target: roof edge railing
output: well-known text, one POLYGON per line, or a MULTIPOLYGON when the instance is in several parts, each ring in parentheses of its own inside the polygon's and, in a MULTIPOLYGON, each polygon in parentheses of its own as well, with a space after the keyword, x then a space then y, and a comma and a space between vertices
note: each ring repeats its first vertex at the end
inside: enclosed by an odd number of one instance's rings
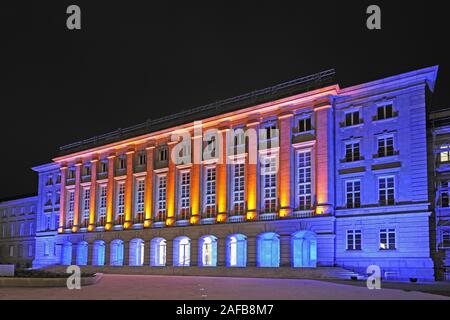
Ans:
POLYGON ((145 130, 149 129, 153 126, 178 118, 184 117, 202 112, 217 110, 217 108, 236 103, 255 100, 260 97, 268 95, 274 95, 284 90, 285 90, 307 84, 316 85, 332 79, 335 74, 335 69, 329 69, 324 71, 303 77, 262 89, 257 90, 244 94, 230 98, 213 102, 205 105, 162 117, 154 120, 150 119, 142 123, 124 128, 118 128, 117 130, 104 134, 99 135, 62 146, 59 148, 60 152, 66 152, 72 149, 79 148, 84 146, 100 144, 104 142, 112 141, 116 138, 120 138, 127 135, 127 134, 136 132, 140 130, 145 130))

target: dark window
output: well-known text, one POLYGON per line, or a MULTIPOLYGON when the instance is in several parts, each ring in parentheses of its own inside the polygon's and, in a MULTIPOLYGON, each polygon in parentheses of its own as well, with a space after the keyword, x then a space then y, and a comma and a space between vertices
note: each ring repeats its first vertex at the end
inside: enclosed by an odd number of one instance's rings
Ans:
POLYGON ((299 132, 304 132, 312 130, 311 118, 307 117, 309 118, 306 118, 300 119, 298 124, 299 132))
POLYGON ((394 179, 393 177, 381 177, 383 178, 379 178, 379 204, 382 205, 394 205, 395 203, 395 198, 394 194, 395 190, 394 179))
POLYGON ((345 114, 345 126, 349 126, 356 125, 360 123, 360 120, 359 111, 353 111, 355 112, 350 112, 345 114))
POLYGON ((348 162, 356 161, 360 160, 360 146, 359 142, 355 143, 350 143, 346 144, 345 157, 345 161, 348 162))
POLYGON ((394 155, 394 148, 393 141, 393 137, 381 137, 383 138, 378 138, 378 157, 383 157, 390 156, 394 155))
POLYGON ((380 249, 383 250, 395 250, 396 248, 396 236, 395 229, 381 229, 380 232, 380 249))
POLYGON ((377 108, 377 120, 379 120, 391 118, 394 116, 393 112, 393 108, 392 104, 388 104, 388 105, 381 106, 377 108))
POLYGON ((362 250, 361 237, 361 230, 347 230, 347 250, 362 250))

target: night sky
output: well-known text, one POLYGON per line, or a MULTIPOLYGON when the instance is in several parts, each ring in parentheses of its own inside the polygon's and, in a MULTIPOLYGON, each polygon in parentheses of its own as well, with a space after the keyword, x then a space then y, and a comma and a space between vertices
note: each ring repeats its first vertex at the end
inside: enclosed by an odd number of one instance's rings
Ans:
POLYGON ((30 167, 48 162, 57 153, 59 146, 172 113, 269 86, 330 68, 336 68, 336 81, 343 87, 437 64, 441 67, 432 104, 436 107, 450 107, 450 99, 446 91, 450 83, 447 13, 443 1, 425 1, 418 5, 411 1, 375 1, 382 9, 382 30, 371 31, 366 28, 366 8, 372 1, 313 1, 312 5, 304 1, 286 2, 245 1, 246 5, 215 1, 202 3, 190 1, 157 5, 150 1, 120 1, 54 1, 46 0, 0 4, 0 97, 1 117, 0 136, 2 141, 0 198, 37 192, 37 175, 30 167), (82 30, 74 31, 66 29, 66 7, 71 4, 80 5, 82 13, 82 30))

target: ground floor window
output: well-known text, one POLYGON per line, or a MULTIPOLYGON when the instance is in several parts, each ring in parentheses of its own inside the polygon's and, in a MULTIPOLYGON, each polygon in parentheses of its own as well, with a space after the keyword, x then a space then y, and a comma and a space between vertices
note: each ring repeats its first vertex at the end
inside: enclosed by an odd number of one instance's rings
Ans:
POLYGON ((166 254, 167 244, 165 239, 163 238, 156 238, 151 241, 151 251, 150 258, 151 256, 150 265, 153 266, 165 266, 166 264, 166 254))
POLYGON ((360 250, 362 249, 361 238, 361 230, 347 230, 346 236, 347 238, 347 244, 346 249, 349 250, 360 250))
POLYGON ((117 240, 112 241, 110 247, 110 265, 115 266, 121 266, 123 265, 124 251, 124 244, 122 240, 117 239, 117 240))
POLYGON ((315 233, 310 231, 299 231, 291 235, 291 263, 293 267, 317 267, 317 241, 315 233))
POLYGON ((275 233, 271 232, 260 234, 257 238, 257 267, 279 267, 280 263, 280 244, 279 235, 275 233))
POLYGON ((226 262, 227 266, 232 267, 245 267, 247 263, 247 240, 245 235, 241 234, 232 234, 227 237, 227 246, 226 248, 227 252, 226 257, 226 262))
POLYGON ((213 236, 209 235, 210 236, 204 236, 199 239, 199 249, 201 257, 201 261, 199 262, 199 266, 216 266, 217 264, 217 238, 213 236))
POLYGON ((129 265, 132 266, 142 266, 144 262, 144 241, 141 239, 134 239, 130 241, 130 248, 129 265))
POLYGON ((189 266, 190 264, 190 245, 191 241, 188 237, 182 236, 175 239, 173 244, 174 246, 174 255, 173 253, 174 259, 174 266, 189 266))
POLYGON ((396 248, 396 234, 395 229, 381 229, 380 232, 380 250, 395 250, 396 248))
POLYGON ((67 242, 63 244, 62 249, 61 264, 64 265, 71 265, 72 263, 72 243, 68 242, 67 242))
POLYGON ((77 249, 76 264, 80 266, 84 266, 87 265, 88 255, 88 243, 83 241, 77 244, 77 249))
POLYGON ((92 264, 95 266, 103 266, 105 263, 105 250, 106 246, 104 241, 100 240, 98 240, 94 242, 93 247, 93 259, 92 264))

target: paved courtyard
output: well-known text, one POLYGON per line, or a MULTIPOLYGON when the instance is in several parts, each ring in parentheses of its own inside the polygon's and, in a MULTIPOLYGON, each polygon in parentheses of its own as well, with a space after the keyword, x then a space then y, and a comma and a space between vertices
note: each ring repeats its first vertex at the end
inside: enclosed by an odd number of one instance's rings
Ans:
POLYGON ((0 299, 133 299, 165 299, 200 300, 204 299, 213 300, 222 300, 233 299, 237 300, 256 299, 266 299, 270 300, 281 299, 406 299, 450 299, 450 297, 414 291, 409 291, 394 289, 368 290, 365 286, 312 280, 288 279, 235 278, 205 277, 158 276, 146 275, 125 275, 105 274, 98 284, 83 287, 79 290, 69 290, 65 288, 0 288, 0 299))

